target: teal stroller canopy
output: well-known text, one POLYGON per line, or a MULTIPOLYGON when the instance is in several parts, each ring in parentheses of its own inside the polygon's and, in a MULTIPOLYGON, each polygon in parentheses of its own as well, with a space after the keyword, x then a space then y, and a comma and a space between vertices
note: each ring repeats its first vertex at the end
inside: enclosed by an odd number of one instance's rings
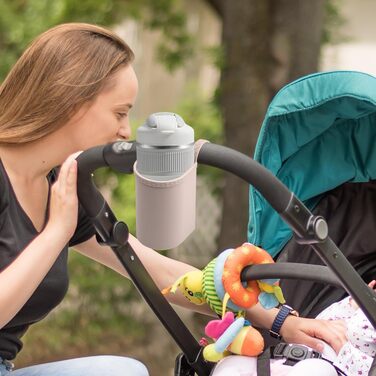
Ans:
MULTIPOLYGON (((374 144, 376 139, 376 77, 364 73, 348 71, 337 71, 314 74, 304 77, 282 88, 270 104, 262 126, 256 147, 254 159, 263 165, 275 175, 311 210, 316 206, 324 193, 346 182, 367 182, 376 178, 376 148, 374 144)), ((275 257, 292 237, 292 232, 275 211, 254 188, 250 186, 250 217, 248 229, 248 242, 259 245, 275 257)))

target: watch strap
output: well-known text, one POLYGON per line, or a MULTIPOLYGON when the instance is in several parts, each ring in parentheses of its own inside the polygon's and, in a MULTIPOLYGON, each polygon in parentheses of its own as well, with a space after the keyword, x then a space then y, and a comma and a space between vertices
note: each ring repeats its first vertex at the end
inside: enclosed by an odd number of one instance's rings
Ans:
POLYGON ((283 338, 280 334, 280 331, 283 324, 286 319, 291 313, 293 310, 294 312, 293 308, 287 305, 282 305, 274 320, 270 331, 269 332, 272 337, 279 339, 283 338))

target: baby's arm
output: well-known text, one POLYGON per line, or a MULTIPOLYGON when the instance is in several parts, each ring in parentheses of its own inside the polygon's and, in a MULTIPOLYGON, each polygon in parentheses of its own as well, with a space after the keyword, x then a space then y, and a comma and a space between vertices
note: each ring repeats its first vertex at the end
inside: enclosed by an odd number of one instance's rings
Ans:
POLYGON ((316 317, 317 319, 330 320, 340 320, 347 319, 353 316, 357 309, 352 305, 350 301, 350 297, 348 296, 340 301, 332 304, 323 311, 316 317))
MULTIPOLYGON (((367 375, 376 353, 376 331, 362 311, 363 310, 358 309, 357 305, 349 299, 348 303, 355 312, 350 320, 347 321, 347 335, 349 340, 341 349, 338 355, 335 365, 342 369, 345 373, 354 374, 362 374, 367 375)), ((375 281, 372 281, 369 285, 370 289, 375 287, 375 281)))
MULTIPOLYGON (((351 318, 353 314, 357 311, 358 307, 356 303, 353 298, 348 296, 340 301, 332 304, 318 315, 316 318, 320 319, 329 320, 347 319, 351 318)), ((374 289, 376 285, 376 280, 372 280, 368 285, 372 289, 374 289)))
POLYGON ((367 375, 373 361, 373 357, 365 353, 351 344, 350 342, 347 342, 342 348, 337 357, 337 359, 333 364, 342 370, 347 374, 355 375, 367 375))

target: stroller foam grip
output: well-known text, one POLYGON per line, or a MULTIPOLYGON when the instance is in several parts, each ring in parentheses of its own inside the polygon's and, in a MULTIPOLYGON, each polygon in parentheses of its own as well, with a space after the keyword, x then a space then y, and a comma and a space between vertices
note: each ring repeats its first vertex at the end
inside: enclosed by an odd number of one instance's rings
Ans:
POLYGON ((102 145, 87 150, 79 155, 77 158, 77 191, 78 197, 86 212, 91 217, 96 217, 103 207, 105 203, 104 198, 95 186, 92 180, 92 172, 98 168, 107 166, 103 156, 103 151, 106 145, 102 145))
POLYGON ((97 169, 101 167, 110 167, 124 173, 133 173, 133 165, 136 159, 136 147, 134 142, 129 142, 121 141, 91 148, 80 154, 77 158, 78 169, 77 182, 77 191, 79 199, 85 210, 88 215, 93 218, 99 214, 105 205, 105 200, 92 181, 92 173, 97 169))

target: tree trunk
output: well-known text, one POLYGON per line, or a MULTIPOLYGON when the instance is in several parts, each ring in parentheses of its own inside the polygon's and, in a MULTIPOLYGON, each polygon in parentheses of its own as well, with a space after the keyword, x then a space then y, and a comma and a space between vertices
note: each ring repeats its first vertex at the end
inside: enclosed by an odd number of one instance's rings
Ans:
MULTIPOLYGON (((253 155, 260 127, 268 105, 275 92, 285 84, 297 77, 317 70, 318 64, 323 17, 324 0, 254 0, 250 1, 240 0, 207 0, 220 14, 223 22, 222 39, 224 51, 224 65, 221 76, 220 91, 220 102, 223 115, 225 132, 225 144, 248 155, 253 155)), ((226 174, 223 196, 223 211, 221 229, 218 244, 220 250, 239 245, 247 239, 247 226, 249 214, 248 203, 248 186, 238 178, 226 174)))
POLYGON ((287 83, 307 74, 316 72, 318 69, 324 18, 325 0, 317 0, 313 1, 305 0, 280 0, 275 2, 272 14, 273 20, 272 53, 275 64, 271 77, 271 85, 273 89, 273 94, 287 83))

